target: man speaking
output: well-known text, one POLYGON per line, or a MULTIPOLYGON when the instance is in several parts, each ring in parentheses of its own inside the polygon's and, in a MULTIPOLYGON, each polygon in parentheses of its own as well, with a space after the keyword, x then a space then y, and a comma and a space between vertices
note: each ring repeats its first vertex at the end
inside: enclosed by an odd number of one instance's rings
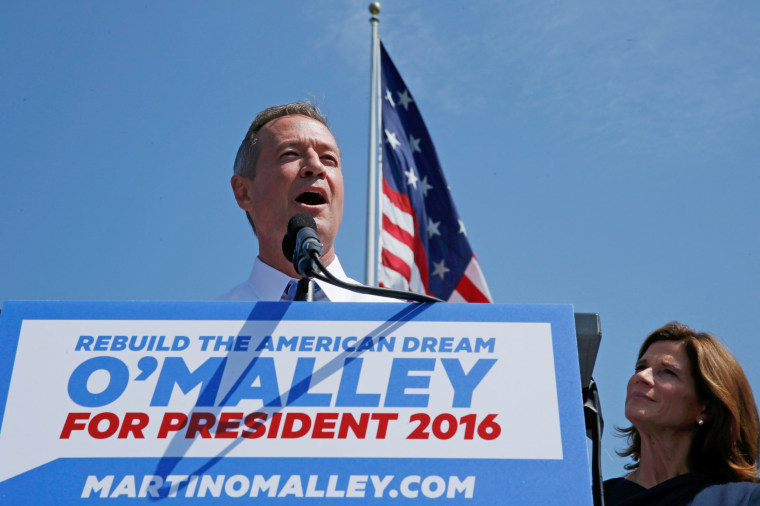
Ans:
MULTIPOLYGON (((290 218, 299 213, 306 213, 314 218, 323 248, 321 261, 335 277, 350 283, 357 283, 345 274, 336 255, 334 244, 342 220, 344 195, 340 151, 324 117, 313 103, 296 102, 265 109, 256 116, 243 140, 236 156, 231 184, 237 203, 245 212, 259 243, 259 252, 248 279, 221 296, 218 300, 237 301, 272 301, 293 299, 299 276, 290 260, 283 255, 282 244, 290 218)), ((353 302, 385 301, 389 299, 356 293, 323 282, 314 288, 314 301, 353 302)))

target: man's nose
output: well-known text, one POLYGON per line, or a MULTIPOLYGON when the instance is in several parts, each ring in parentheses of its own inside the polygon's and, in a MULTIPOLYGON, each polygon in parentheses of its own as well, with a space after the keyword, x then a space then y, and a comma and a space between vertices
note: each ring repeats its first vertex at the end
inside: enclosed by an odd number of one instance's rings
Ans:
POLYGON ((311 177, 324 178, 326 170, 319 156, 316 152, 309 150, 303 160, 300 172, 301 177, 311 177))

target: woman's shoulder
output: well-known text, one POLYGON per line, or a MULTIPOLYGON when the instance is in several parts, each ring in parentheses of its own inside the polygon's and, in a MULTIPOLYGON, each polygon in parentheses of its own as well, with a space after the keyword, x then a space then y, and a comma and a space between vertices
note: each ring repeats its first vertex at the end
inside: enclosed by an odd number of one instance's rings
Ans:
POLYGON ((693 506, 760 506, 760 484, 749 482, 731 482, 711 485, 705 488, 694 497, 693 506))

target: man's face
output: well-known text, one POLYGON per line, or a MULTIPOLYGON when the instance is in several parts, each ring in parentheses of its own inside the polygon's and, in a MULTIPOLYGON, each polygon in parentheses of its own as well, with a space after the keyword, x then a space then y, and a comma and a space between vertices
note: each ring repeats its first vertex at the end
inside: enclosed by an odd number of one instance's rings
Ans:
POLYGON ((342 220, 344 194, 339 147, 327 127, 318 121, 302 115, 289 115, 270 121, 259 131, 260 153, 253 178, 248 187, 251 202, 249 211, 255 225, 260 245, 260 257, 271 265, 285 258, 281 251, 281 242, 287 230, 287 223, 294 214, 304 212, 315 218, 320 239, 324 246, 323 261, 329 264, 334 256, 333 244, 342 220))

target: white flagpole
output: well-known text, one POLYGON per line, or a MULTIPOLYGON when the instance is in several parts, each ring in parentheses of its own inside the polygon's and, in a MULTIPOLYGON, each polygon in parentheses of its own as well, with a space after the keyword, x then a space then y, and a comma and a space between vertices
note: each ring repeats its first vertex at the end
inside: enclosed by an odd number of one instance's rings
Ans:
POLYGON ((366 250, 365 284, 371 286, 375 285, 376 259, 377 192, 378 144, 378 126, 380 122, 379 110, 380 82, 380 47, 378 29, 380 6, 380 2, 372 2, 369 6, 369 10, 372 15, 370 19, 371 27, 371 56, 370 113, 369 167, 368 182, 367 225, 366 250))

